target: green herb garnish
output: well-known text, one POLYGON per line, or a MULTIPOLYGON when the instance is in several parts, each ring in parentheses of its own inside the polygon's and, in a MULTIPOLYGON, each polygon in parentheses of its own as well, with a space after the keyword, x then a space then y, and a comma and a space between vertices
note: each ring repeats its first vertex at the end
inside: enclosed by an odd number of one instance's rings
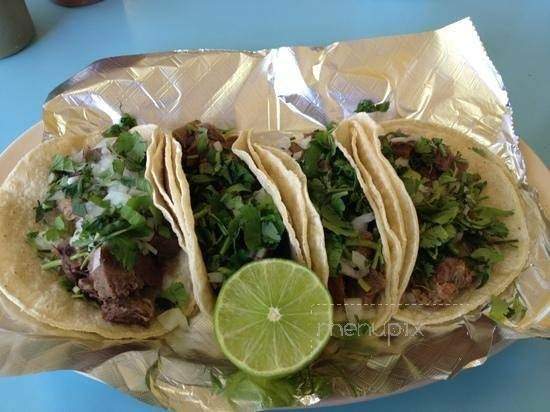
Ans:
POLYGON ((308 179, 308 189, 310 197, 321 216, 325 230, 326 246, 332 276, 338 276, 342 257, 351 259, 351 252, 357 248, 351 245, 359 245, 361 240, 370 240, 369 236, 377 236, 377 230, 373 220, 370 226, 370 230, 360 233, 354 229, 351 222, 357 217, 373 212, 367 200, 357 178, 355 169, 337 148, 335 141, 331 134, 332 129, 314 131, 309 147, 304 151, 300 164, 308 179))
POLYGON ((104 245, 108 246, 112 255, 117 259, 126 270, 132 270, 140 255, 152 249, 147 244, 152 234, 165 224, 158 210, 153 205, 148 182, 142 177, 145 170, 145 155, 147 144, 139 134, 128 132, 137 122, 127 114, 121 118, 121 123, 112 127, 103 134, 108 137, 101 147, 96 149, 86 149, 82 157, 57 155, 53 157, 50 169, 49 187, 45 200, 38 203, 35 209, 36 220, 43 225, 43 230, 29 234, 29 239, 36 248, 40 250, 45 260, 44 269, 56 269, 60 266, 55 264, 58 260, 55 249, 61 245, 71 244, 78 262, 85 265, 91 252, 104 245), (86 151, 101 150, 105 153, 100 156, 87 156, 86 151), (105 160, 112 160, 110 168, 100 169, 100 161, 104 168, 105 160), (91 209, 95 209, 95 217, 89 217, 91 209), (129 192, 134 194, 131 198, 129 192))
POLYGON ((184 150, 183 167, 190 184, 192 207, 194 214, 196 231, 208 272, 228 277, 244 264, 252 260, 273 255, 278 249, 277 257, 288 256, 288 250, 280 250, 283 243, 285 229, 280 215, 271 198, 262 188, 260 184, 244 163, 231 151, 227 142, 231 140, 230 136, 220 130, 194 122, 185 126, 185 139, 182 144, 184 150))
POLYGON ((417 293, 427 294, 430 300, 447 302, 459 293, 460 289, 471 287, 480 287, 488 280, 491 268, 503 258, 501 247, 502 243, 513 243, 513 240, 507 240, 508 229, 501 219, 514 213, 482 204, 485 199, 483 192, 486 184, 479 175, 468 171, 468 164, 459 153, 453 153, 443 140, 438 138, 428 139, 422 137, 416 140, 399 140, 392 143, 393 138, 408 137, 402 133, 396 132, 380 137, 384 154, 390 161, 403 181, 416 207, 420 225, 420 247, 413 275, 412 287, 417 289, 417 293), (461 279, 449 278, 448 273, 460 273, 461 279), (436 288, 436 283, 447 287, 436 288), (441 274, 437 277, 438 267, 441 274), (449 256, 455 260, 448 260, 449 256))
POLYGON ((189 296, 183 283, 179 282, 173 282, 168 288, 164 290, 159 294, 158 298, 168 300, 173 306, 183 308, 187 303, 189 299, 189 296))
POLYGON ((389 101, 376 104, 370 99, 364 99, 358 103, 357 107, 355 111, 356 113, 363 112, 367 113, 380 112, 387 112, 390 105, 389 101))

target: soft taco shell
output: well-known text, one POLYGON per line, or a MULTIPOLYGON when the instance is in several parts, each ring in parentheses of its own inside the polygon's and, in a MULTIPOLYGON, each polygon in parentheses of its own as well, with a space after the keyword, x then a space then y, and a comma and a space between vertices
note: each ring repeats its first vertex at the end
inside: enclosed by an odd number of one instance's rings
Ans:
POLYGON ((197 237, 195 233, 195 224, 194 215, 191 206, 191 200, 189 184, 183 171, 181 163, 182 157, 182 152, 181 145, 174 139, 170 136, 166 134, 165 141, 165 150, 164 157, 168 187, 169 196, 173 199, 173 211, 183 236, 188 256, 188 264, 191 275, 191 280, 193 284, 193 291, 194 297, 201 312, 211 314, 214 308, 214 298, 208 278, 207 270, 202 255, 197 237))
MULTIPOLYGON (((173 201, 174 207, 173 211, 183 236, 189 257, 189 266, 195 299, 201 311, 209 315, 213 312, 215 298, 208 277, 207 270, 196 234, 189 185, 182 166, 182 149, 180 143, 171 136, 167 136, 165 152, 165 161, 168 184, 168 195, 173 201)), ((276 207, 282 218, 288 236, 293 259, 304 264, 304 256, 291 221, 289 213, 281 199, 281 194, 271 178, 266 175, 265 171, 257 167, 249 151, 246 138, 249 132, 244 130, 231 149, 248 167, 265 190, 272 198, 276 207)))
POLYGON ((324 232, 321 220, 309 196, 307 186, 307 179, 297 162, 286 152, 276 147, 263 146, 256 143, 254 147, 264 166, 269 168, 270 175, 279 187, 284 201, 291 215, 300 214, 306 222, 306 233, 300 239, 302 249, 308 251, 311 264, 310 268, 316 273, 324 284, 328 284, 329 270, 328 259, 326 254, 324 232), (300 201, 294 201, 297 197, 300 201))
MULTIPOLYGON (((385 263, 386 287, 381 302, 367 306, 361 311, 366 319, 370 321, 374 329, 380 328, 390 318, 395 306, 397 290, 397 277, 394 273, 394 253, 398 256, 401 252, 401 248, 398 238, 392 233, 388 234, 385 212, 382 207, 383 203, 382 197, 372 181, 365 181, 352 155, 351 146, 344 145, 337 137, 337 145, 354 169, 361 187, 373 211, 380 234, 385 263)), ((265 164, 272 163, 277 173, 269 174, 282 192, 293 191, 305 199, 305 204, 313 206, 307 190, 307 178, 296 161, 283 150, 267 143, 267 139, 257 137, 254 144, 261 163, 265 164), (298 184, 288 184, 292 181, 287 178, 288 173, 293 173, 298 179, 298 184), (279 158, 278 166, 274 158, 279 158)), ((328 266, 324 241, 324 231, 320 217, 314 207, 310 209, 299 207, 300 203, 290 201, 292 197, 288 196, 289 200, 284 203, 291 213, 300 213, 307 218, 309 230, 308 245, 312 258, 314 267, 319 267, 322 272, 317 272, 321 279, 328 279, 328 266), (323 251, 322 255, 317 251, 323 251)))
POLYGON ((399 131, 415 137, 440 138, 455 152, 459 151, 464 158, 469 164, 469 171, 477 173, 488 183, 483 193, 489 198, 483 204, 506 210, 513 210, 514 214, 503 219, 509 230, 509 239, 517 239, 516 247, 503 248, 504 259, 493 267, 489 280, 482 288, 468 290, 462 294, 450 304, 436 308, 427 308, 420 305, 412 305, 402 306, 395 317, 400 320, 417 325, 424 325, 441 323, 455 319, 489 302, 491 296, 500 294, 511 284, 525 266, 528 254, 528 247, 529 239, 523 207, 518 192, 517 184, 501 160, 480 144, 466 135, 449 128, 413 120, 395 120, 381 123, 382 134, 399 131), (479 149, 484 155, 475 152, 472 148, 479 149))
MULTIPOLYGON (((26 241, 26 234, 38 228, 35 219, 34 208, 38 201, 45 197, 48 186, 48 178, 51 161, 55 154, 69 155, 96 144, 103 138, 99 134, 89 137, 59 138, 42 143, 26 155, 16 166, 7 178, 0 189, 0 291, 26 314, 39 321, 56 328, 73 332, 93 333, 110 339, 139 339, 150 338, 162 335, 177 327, 183 319, 182 310, 174 309, 162 313, 147 327, 121 325, 105 321, 102 317, 100 309, 90 302, 72 298, 70 294, 59 285, 59 275, 42 269, 41 262, 33 248, 26 241)), ((185 278, 186 270, 183 257, 172 265, 172 272, 168 276, 180 278, 186 286, 191 286, 185 278)), ((156 129, 152 127, 147 128, 141 127, 138 131, 149 141, 156 129)), ((147 168, 151 169, 149 158, 147 168)))
POLYGON ((377 188, 381 193, 388 222, 390 229, 400 240, 402 255, 400 259, 394 259, 395 271, 398 275, 398 296, 402 295, 407 286, 414 267, 419 245, 419 226, 415 207, 403 183, 388 160, 383 156, 380 141, 378 137, 381 133, 381 127, 365 113, 359 113, 342 122, 335 133, 340 134, 345 130, 350 134, 355 134, 356 162, 361 165, 361 171, 370 175, 377 188))

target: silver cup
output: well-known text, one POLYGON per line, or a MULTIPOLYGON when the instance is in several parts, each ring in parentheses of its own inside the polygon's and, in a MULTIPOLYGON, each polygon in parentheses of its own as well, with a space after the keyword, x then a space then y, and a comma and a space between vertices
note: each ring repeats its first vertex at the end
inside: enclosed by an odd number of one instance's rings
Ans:
POLYGON ((16 53, 28 45, 35 34, 35 29, 24 0, 0 0, 0 59, 16 53))

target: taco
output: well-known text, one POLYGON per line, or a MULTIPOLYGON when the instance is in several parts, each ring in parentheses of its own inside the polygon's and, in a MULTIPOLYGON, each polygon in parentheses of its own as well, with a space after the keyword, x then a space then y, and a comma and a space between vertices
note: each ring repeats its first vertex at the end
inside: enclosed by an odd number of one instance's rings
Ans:
POLYGON ((134 119, 126 116, 102 135, 52 139, 38 146, 20 161, 0 188, 0 289, 3 295, 28 315, 59 330, 95 334, 110 338, 147 338, 161 335, 178 326, 193 309, 192 287, 186 266, 183 239, 171 213, 163 202, 153 181, 153 172, 158 173, 162 163, 154 165, 156 146, 165 137, 158 127, 151 125, 137 126, 134 119))
POLYGON ((196 301, 201 311, 211 315, 216 296, 225 280, 247 262, 269 257, 291 258, 301 263, 306 263, 289 214, 281 199, 281 195, 269 176, 257 167, 247 153, 233 146, 237 137, 234 133, 218 129, 211 125, 194 121, 174 131, 166 140, 165 158, 169 195, 174 202, 174 211, 187 247, 191 276, 196 301))
POLYGON ((526 262, 528 250, 528 234, 522 205, 515 183, 501 160, 471 138, 452 129, 412 120, 398 120, 385 122, 378 125, 363 114, 359 122, 370 150, 379 154, 396 173, 386 173, 395 187, 403 183, 415 208, 415 213, 404 207, 405 221, 411 221, 416 213, 419 223, 418 254, 413 266, 412 274, 402 273, 401 277, 407 280, 405 288, 400 291, 400 309, 394 317, 412 324, 434 324, 453 320, 489 302, 490 297, 502 293, 520 273, 526 262))
POLYGON ((290 214, 298 216, 292 222, 301 222, 301 227, 295 229, 302 248, 311 260, 313 269, 328 286, 336 307, 336 319, 341 319, 344 311, 349 321, 367 320, 375 329, 384 324, 391 316, 397 293, 397 274, 402 264, 402 246, 398 237, 390 227, 381 192, 373 181, 361 173, 359 164, 354 160, 352 147, 340 139, 335 139, 330 128, 300 135, 286 135, 278 132, 244 137, 235 143, 249 152, 256 162, 277 184, 290 214))

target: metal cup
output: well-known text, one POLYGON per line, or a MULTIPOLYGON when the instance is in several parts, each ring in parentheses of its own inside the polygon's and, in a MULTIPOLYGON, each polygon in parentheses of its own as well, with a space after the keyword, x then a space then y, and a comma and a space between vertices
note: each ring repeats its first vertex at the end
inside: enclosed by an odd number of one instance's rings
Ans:
POLYGON ((35 29, 24 0, 0 0, 0 59, 16 53, 28 45, 35 34, 35 29))

